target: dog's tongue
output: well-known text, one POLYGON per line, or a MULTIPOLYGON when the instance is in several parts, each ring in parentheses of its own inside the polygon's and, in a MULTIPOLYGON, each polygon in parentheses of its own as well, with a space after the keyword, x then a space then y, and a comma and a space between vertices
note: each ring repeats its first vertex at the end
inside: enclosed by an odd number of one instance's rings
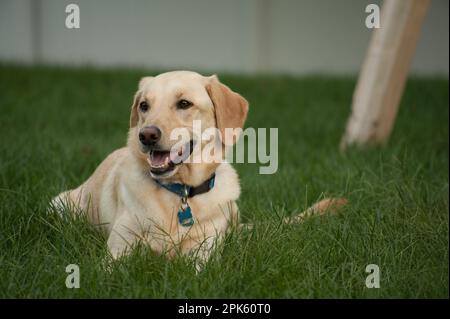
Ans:
POLYGON ((160 166, 164 164, 166 160, 170 155, 170 152, 164 151, 153 151, 152 155, 151 156, 151 161, 153 166, 160 166))

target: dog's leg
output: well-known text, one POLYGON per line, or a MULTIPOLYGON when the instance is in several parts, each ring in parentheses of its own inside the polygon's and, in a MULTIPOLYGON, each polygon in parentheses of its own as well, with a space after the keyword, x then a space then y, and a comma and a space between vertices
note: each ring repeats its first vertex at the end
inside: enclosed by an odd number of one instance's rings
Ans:
MULTIPOLYGON (((287 224, 301 223, 302 222, 309 217, 317 215, 322 215, 328 213, 335 213, 341 207, 347 204, 348 200, 345 198, 326 198, 316 203, 301 213, 296 215, 284 218, 283 222, 287 224)), ((245 230, 250 230, 253 228, 253 224, 240 224, 238 228, 245 230)))
POLYGON ((316 203, 307 209, 303 212, 295 216, 287 217, 283 219, 284 223, 290 224, 303 222, 306 218, 311 217, 317 215, 322 215, 328 213, 336 213, 339 208, 347 204, 348 200, 345 198, 326 198, 316 203))
POLYGON ((77 205, 71 200, 70 195, 70 191, 60 193, 58 196, 55 197, 51 200, 47 210, 49 213, 52 211, 56 212, 59 216, 63 216, 64 212, 68 210, 72 210, 77 205))
POLYGON ((64 217, 64 213, 68 212, 78 214, 89 209, 89 204, 86 205, 85 202, 81 188, 78 188, 73 190, 69 190, 61 193, 57 196, 52 199, 48 207, 47 211, 52 213, 52 211, 56 212, 59 216, 64 217))
POLYGON ((220 236, 214 237, 210 237, 206 239, 205 240, 201 245, 197 251, 196 254, 195 264, 196 272, 198 273, 202 270, 209 260, 214 250, 219 248, 222 241, 223 237, 219 235, 220 236))
POLYGON ((127 254, 131 251, 131 247, 137 242, 142 239, 141 238, 138 231, 135 226, 136 226, 136 221, 131 218, 128 213, 124 212, 117 220, 112 228, 111 232, 107 241, 107 245, 110 253, 113 259, 117 259, 127 254))

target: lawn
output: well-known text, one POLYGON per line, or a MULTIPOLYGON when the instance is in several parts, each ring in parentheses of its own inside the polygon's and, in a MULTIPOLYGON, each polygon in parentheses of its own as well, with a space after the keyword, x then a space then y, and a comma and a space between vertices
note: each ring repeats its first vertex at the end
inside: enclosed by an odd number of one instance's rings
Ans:
POLYGON ((355 77, 310 76, 299 78, 280 76, 251 77, 219 74, 222 81, 250 100, 250 111, 246 127, 277 127, 279 131, 279 168, 275 175, 259 175, 257 164, 235 164, 241 178, 242 194, 239 203, 243 220, 256 223, 254 230, 243 234, 232 233, 226 240, 221 258, 212 260, 198 276, 189 261, 181 258, 171 262, 142 247, 133 254, 114 265, 111 272, 103 271, 102 262, 107 252, 105 239, 82 218, 65 221, 46 213, 46 206, 50 198, 62 190, 76 186, 86 179, 107 154, 125 144, 132 98, 139 78, 152 73, 135 70, 105 70, 10 66, 0 65, 0 295, 4 298, 233 298, 448 298, 448 194, 448 121, 449 99, 447 78, 411 78, 408 82, 391 139, 387 146, 339 153, 338 146, 349 113, 355 77), (279 219, 312 204, 323 196, 346 196, 351 203, 336 215, 313 218, 300 225, 282 225, 279 219), (79 264, 81 274, 80 289, 68 289, 65 285, 67 264, 79 264), (368 289, 365 285, 367 264, 377 264, 380 269, 380 289, 368 289))

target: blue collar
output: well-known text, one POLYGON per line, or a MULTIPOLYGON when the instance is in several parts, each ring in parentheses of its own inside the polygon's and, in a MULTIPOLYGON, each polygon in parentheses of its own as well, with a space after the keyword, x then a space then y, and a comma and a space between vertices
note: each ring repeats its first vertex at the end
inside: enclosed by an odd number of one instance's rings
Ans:
POLYGON ((201 184, 196 187, 180 183, 164 184, 157 180, 154 180, 157 184, 180 197, 181 197, 182 201, 181 207, 178 212, 178 216, 179 222, 182 226, 188 227, 194 225, 194 219, 189 205, 186 200, 200 194, 206 193, 214 187, 215 179, 215 173, 210 178, 201 184))

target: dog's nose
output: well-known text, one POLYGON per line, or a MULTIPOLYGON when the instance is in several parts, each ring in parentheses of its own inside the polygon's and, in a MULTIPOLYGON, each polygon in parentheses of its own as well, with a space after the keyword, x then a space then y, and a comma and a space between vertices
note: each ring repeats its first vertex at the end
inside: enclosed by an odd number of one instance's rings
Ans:
POLYGON ((149 126, 142 128, 139 132, 139 139, 141 143, 147 146, 153 145, 154 144, 160 140, 161 136, 161 132, 159 128, 155 126, 149 126))

